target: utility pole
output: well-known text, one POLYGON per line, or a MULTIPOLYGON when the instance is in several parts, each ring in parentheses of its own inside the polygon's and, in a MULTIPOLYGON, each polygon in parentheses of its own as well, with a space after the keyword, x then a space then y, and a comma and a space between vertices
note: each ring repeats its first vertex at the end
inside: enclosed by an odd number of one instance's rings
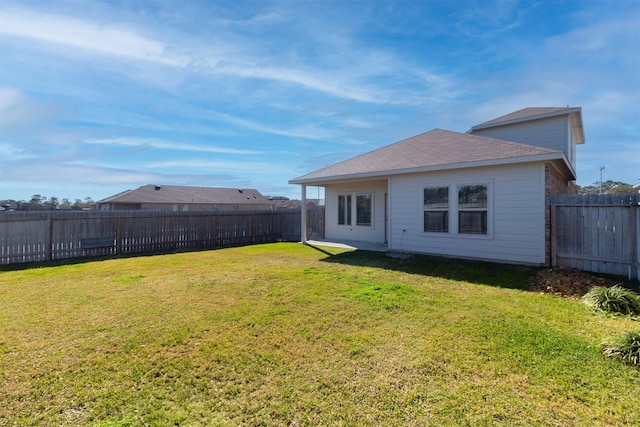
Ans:
POLYGON ((602 185, 603 179, 602 174, 603 176, 603 171, 605 168, 606 167, 602 166, 600 168, 600 185, 599 194, 602 194, 602 185))

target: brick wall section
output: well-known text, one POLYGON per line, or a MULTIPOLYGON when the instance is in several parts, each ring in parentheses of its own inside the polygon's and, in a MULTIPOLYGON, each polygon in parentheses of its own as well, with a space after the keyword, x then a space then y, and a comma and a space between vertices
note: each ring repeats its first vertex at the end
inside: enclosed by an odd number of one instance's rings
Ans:
POLYGON ((568 181, 551 163, 546 163, 545 166, 545 261, 547 265, 551 265, 551 230, 550 207, 550 199, 552 195, 565 194, 577 194, 578 190, 577 185, 572 181, 568 181))

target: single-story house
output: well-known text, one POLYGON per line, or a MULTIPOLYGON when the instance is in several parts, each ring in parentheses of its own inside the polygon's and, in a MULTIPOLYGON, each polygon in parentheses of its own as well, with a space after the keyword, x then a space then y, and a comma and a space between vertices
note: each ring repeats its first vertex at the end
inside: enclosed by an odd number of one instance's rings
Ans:
MULTIPOLYGON (((472 127, 467 133, 435 129, 290 180, 290 184, 301 184, 303 201, 307 186, 320 186, 325 188, 325 239, 335 241, 357 241, 384 244, 389 250, 456 257, 528 264, 548 264, 550 260, 550 224, 548 204, 551 194, 575 194, 576 164, 576 145, 584 143, 581 108, 526 108, 472 127)), ((306 230, 304 212, 302 229, 306 230)), ((302 242, 308 238, 303 232, 302 242)))
POLYGON ((184 186, 158 185, 146 185, 133 190, 128 190, 96 202, 99 210, 155 210, 178 211, 239 211, 262 210, 273 210, 275 202, 264 196, 255 189, 244 189, 184 186))

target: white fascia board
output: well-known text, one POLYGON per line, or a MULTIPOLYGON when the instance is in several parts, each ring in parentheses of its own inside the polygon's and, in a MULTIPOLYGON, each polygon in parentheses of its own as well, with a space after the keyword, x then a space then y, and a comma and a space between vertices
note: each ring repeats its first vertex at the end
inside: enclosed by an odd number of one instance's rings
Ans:
POLYGON ((574 113, 581 113, 581 107, 576 107, 574 108, 566 109, 559 111, 542 114, 515 119, 506 121, 491 123, 484 125, 477 125, 472 127, 467 133, 470 133, 471 131, 484 129, 508 125, 530 121, 559 116, 568 115, 574 113))
POLYGON ((563 152, 555 152, 537 155, 517 157, 451 164, 422 167, 390 170, 361 173, 336 175, 316 178, 300 179, 289 180, 289 184, 307 184, 320 185, 349 180, 358 180, 385 177, 396 175, 453 170, 480 167, 485 167, 523 163, 559 160, 563 161, 575 179, 576 175, 574 170, 563 152))

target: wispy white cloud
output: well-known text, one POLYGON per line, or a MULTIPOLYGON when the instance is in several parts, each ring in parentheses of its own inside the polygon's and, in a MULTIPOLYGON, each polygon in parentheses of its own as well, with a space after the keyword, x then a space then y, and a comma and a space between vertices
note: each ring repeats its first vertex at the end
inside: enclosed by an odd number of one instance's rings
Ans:
POLYGON ((15 144, 7 143, 0 142, 0 159, 3 159, 4 161, 17 160, 27 159, 36 157, 35 155, 20 147, 15 144))
POLYGON ((632 156, 637 151, 639 106, 640 32, 637 26, 640 9, 634 1, 598 2, 524 2, 520 0, 462 0, 454 2, 177 2, 45 1, 0 0, 0 56, 1 60, 0 117, 1 193, 29 182, 34 187, 55 183, 58 188, 70 188, 85 182, 108 186, 110 194, 150 182, 195 185, 244 182, 243 187, 284 186, 293 176, 436 127, 466 132, 470 126, 528 106, 582 106, 587 144, 578 148, 579 180, 594 181, 580 168, 592 162, 620 160, 615 172, 638 168, 632 156))
POLYGON ((248 155, 258 155, 264 152, 257 150, 251 150, 205 145, 199 145, 171 142, 147 138, 130 138, 121 137, 117 138, 88 139, 84 142, 93 145, 122 146, 133 147, 145 147, 163 150, 190 151, 209 153, 248 155))
POLYGON ((276 67, 265 65, 254 65, 235 63, 233 64, 222 64, 213 68, 212 71, 230 75, 238 77, 260 79, 280 82, 304 87, 341 98, 370 103, 394 103, 393 98, 387 93, 375 88, 367 88, 360 82, 343 82, 334 75, 315 71, 281 67, 276 67))
POLYGON ((56 163, 38 162, 36 168, 33 162, 27 163, 21 162, 2 172, 2 178, 5 186, 20 182, 46 183, 45 185, 79 182, 86 184, 116 184, 136 182, 154 182, 162 175, 157 172, 130 168, 113 167, 84 163, 56 163))
POLYGON ((299 128, 275 127, 241 118, 225 113, 211 111, 211 115, 225 122, 238 127, 258 132, 295 138, 311 139, 316 140, 324 140, 334 138, 337 136, 335 131, 311 125, 299 128))
POLYGON ((0 87, 0 115, 5 116, 12 108, 15 104, 19 103, 22 97, 20 92, 17 88, 4 87, 0 87))
POLYGON ((169 171, 186 170, 201 170, 221 172, 227 172, 237 174, 249 172, 255 173, 257 170, 262 174, 277 174, 281 173, 283 169, 288 170, 289 168, 279 163, 276 168, 273 163, 259 162, 244 162, 219 160, 175 160, 151 162, 146 163, 141 166, 149 170, 160 170, 165 169, 169 171))
POLYGON ((560 57, 568 53, 573 57, 587 58, 597 63, 608 61, 612 58, 636 64, 640 63, 640 56, 637 51, 640 47, 640 28, 638 24, 638 16, 631 15, 617 16, 613 18, 606 18, 574 28, 566 32, 549 38, 546 42, 546 48, 560 57), (611 46, 618 46, 618 49, 612 49, 611 46))
POLYGON ((37 40, 44 42, 60 44, 69 47, 83 49, 101 54, 124 57, 140 60, 156 62, 174 66, 183 66, 186 62, 176 56, 168 54, 166 48, 161 42, 145 37, 130 30, 99 22, 79 19, 59 15, 38 13, 25 9, 1 9, 0 14, 0 34, 37 40))
POLYGON ((484 0, 476 2, 467 2, 457 15, 457 19, 454 23, 457 30, 463 34, 476 38, 491 38, 508 32, 518 27, 522 24, 522 17, 525 6, 520 0, 505 0, 489 1, 484 0))
POLYGON ((61 114, 62 109, 50 103, 37 101, 29 98, 19 89, 12 87, 0 87, 0 131, 6 133, 20 130, 35 123, 47 121, 51 120, 61 114))
MULTIPOLYGON (((323 48, 323 68, 314 61, 283 63, 282 57, 241 47, 229 37, 215 41, 215 48, 203 45, 201 40, 186 37, 177 43, 143 35, 141 28, 101 21, 44 13, 18 8, 0 9, 0 35, 23 38, 65 46, 66 50, 58 54, 73 54, 73 49, 98 55, 165 65, 186 71, 245 79, 255 79, 300 87, 337 98, 372 104, 410 105, 425 102, 425 96, 409 90, 399 94, 397 89, 389 90, 375 82, 384 76, 398 78, 397 69, 400 59, 383 51, 376 52, 371 46, 355 58, 352 48, 341 52, 332 52, 330 58, 327 48, 323 48)), ((407 78, 429 90, 432 98, 435 94, 445 94, 445 77, 426 72, 412 64, 405 64, 403 80, 407 78)), ((265 19, 258 22, 271 22, 273 18, 265 19)), ((148 78, 153 82, 155 73, 148 78)), ((159 82, 167 82, 162 77, 159 82)))

